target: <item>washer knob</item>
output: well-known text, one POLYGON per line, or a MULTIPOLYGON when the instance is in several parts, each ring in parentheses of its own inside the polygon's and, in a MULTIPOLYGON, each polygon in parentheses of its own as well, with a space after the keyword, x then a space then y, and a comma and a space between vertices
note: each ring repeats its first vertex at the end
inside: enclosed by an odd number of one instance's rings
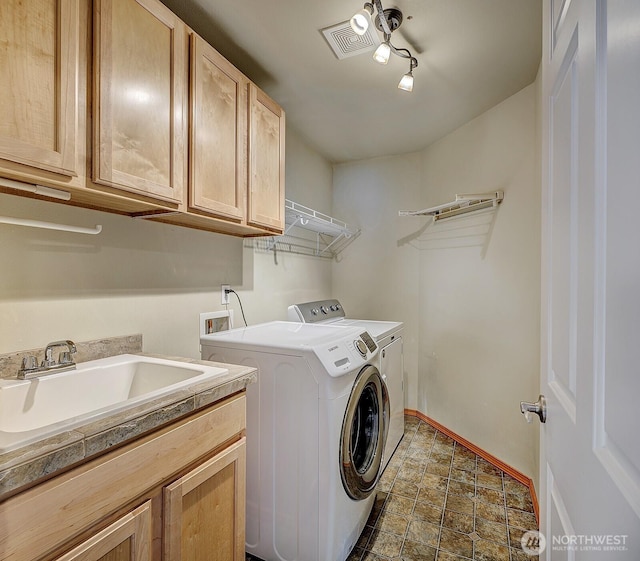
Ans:
POLYGON ((319 311, 317 308, 315 308, 311 309, 312 316, 313 315, 318 315, 319 311))
POLYGON ((367 348, 365 344, 362 340, 363 339, 355 339, 354 344, 359 353, 365 358, 366 358, 367 352, 367 348))
POLYGON ((328 312, 328 311, 327 307, 323 305, 323 306, 320 307, 320 311, 324 314, 327 314, 328 312))
POLYGON ((338 308, 336 307, 338 306, 332 305, 330 306, 330 310, 336 312, 338 308))

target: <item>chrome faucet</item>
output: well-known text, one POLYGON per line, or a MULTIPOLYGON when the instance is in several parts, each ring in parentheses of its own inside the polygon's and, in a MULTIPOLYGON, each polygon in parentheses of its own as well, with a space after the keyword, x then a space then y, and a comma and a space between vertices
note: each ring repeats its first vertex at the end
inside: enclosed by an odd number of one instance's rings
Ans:
POLYGON ((38 367, 36 356, 28 356, 23 358, 21 367, 17 375, 18 379, 27 379, 33 377, 42 376, 56 372, 71 370, 76 368, 76 364, 72 360, 71 355, 77 352, 75 342, 68 340, 63 340, 50 343, 45 348, 44 358, 38 367), (53 352, 56 347, 66 347, 68 350, 60 352, 57 361, 53 358, 53 352))

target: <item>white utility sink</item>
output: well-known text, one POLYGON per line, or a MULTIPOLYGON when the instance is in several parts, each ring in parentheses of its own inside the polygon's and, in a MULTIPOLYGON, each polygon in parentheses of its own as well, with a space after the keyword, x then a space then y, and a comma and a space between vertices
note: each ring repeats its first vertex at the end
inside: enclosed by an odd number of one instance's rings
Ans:
POLYGON ((78 364, 77 369, 24 380, 0 380, 0 454, 41 439, 66 431, 119 412, 130 407, 161 397, 179 389, 229 373, 227 369, 143 356, 125 354, 78 364))

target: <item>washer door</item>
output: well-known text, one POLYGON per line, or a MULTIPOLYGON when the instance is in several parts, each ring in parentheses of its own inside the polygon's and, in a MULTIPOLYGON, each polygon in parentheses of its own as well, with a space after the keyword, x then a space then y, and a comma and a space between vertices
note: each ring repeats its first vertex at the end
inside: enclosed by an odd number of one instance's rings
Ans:
POLYGON ((347 405, 341 433, 340 454, 340 473, 345 490, 352 499, 361 500, 369 496, 374 490, 382 471, 383 455, 389 424, 389 400, 386 385, 377 368, 368 364, 361 371, 356 379, 347 405))

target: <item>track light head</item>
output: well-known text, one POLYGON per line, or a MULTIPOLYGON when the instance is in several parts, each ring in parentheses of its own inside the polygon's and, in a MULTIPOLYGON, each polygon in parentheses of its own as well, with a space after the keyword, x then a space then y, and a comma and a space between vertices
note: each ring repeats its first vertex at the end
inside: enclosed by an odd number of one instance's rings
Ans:
POLYGON ((417 59, 411 56, 410 61, 410 68, 409 72, 403 75, 398 85, 399 89, 410 92, 413 90, 414 79, 413 74, 413 70, 418 64, 417 59))
POLYGON ((368 29, 372 22, 372 17, 374 9, 373 5, 370 3, 365 3, 363 9, 358 12, 351 17, 350 22, 351 27, 356 34, 360 35, 364 35, 368 29))
POLYGON ((391 52, 391 48, 387 39, 386 41, 380 44, 375 51, 373 55, 373 59, 377 62, 384 65, 388 63, 390 56, 391 52))
POLYGON ((414 78, 412 72, 409 72, 403 75, 398 85, 398 88, 405 91, 411 92, 413 89, 414 78))

